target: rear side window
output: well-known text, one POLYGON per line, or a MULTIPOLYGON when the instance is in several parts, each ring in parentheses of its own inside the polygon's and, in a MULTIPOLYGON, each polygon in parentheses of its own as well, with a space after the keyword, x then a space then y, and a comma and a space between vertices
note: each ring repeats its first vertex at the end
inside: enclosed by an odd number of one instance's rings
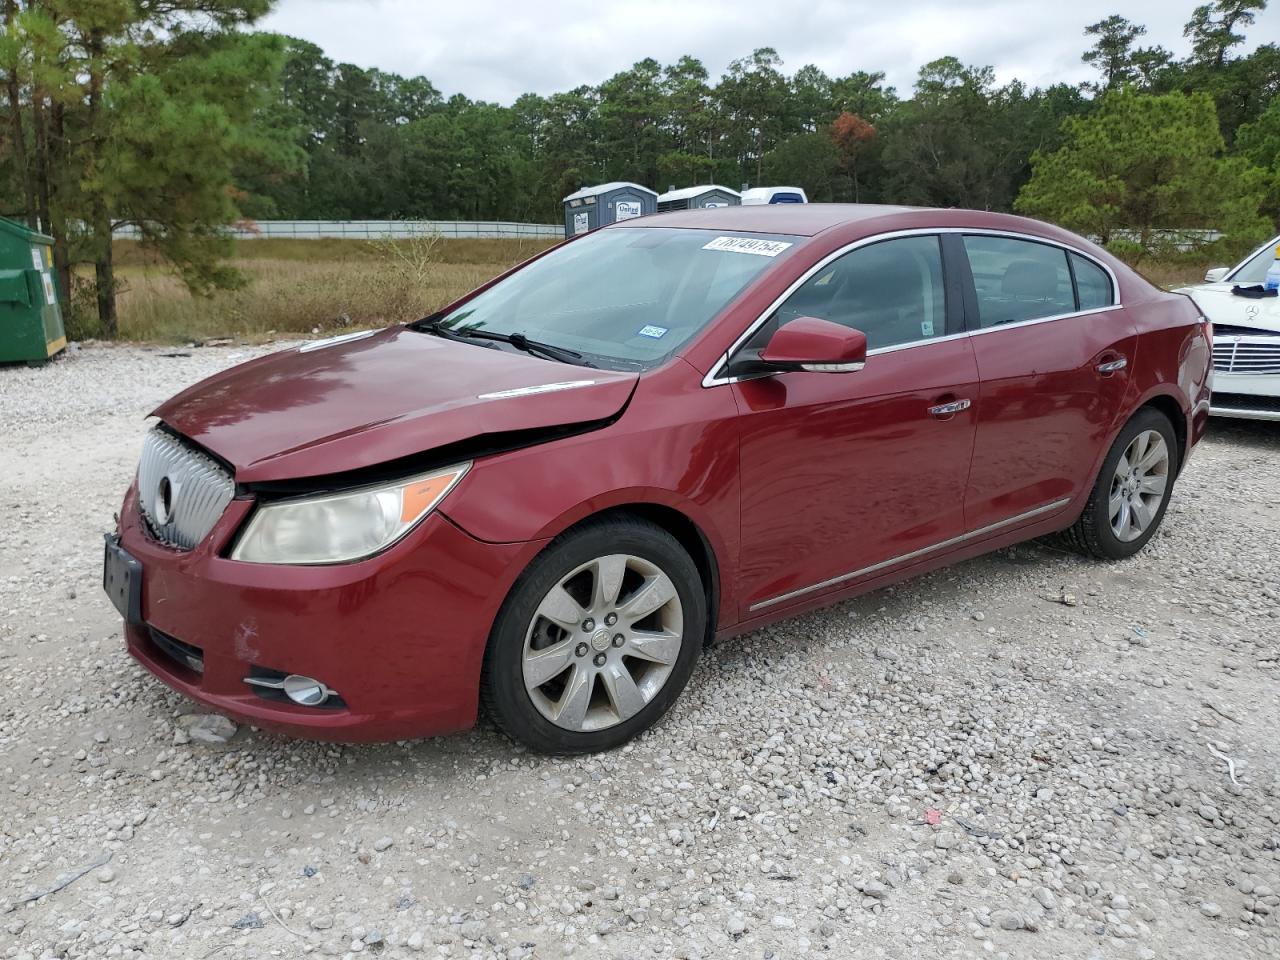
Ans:
POLYGON ((929 235, 884 240, 853 250, 818 271, 781 305, 768 327, 773 329, 801 316, 821 318, 863 331, 871 349, 927 340, 946 335, 946 323, 942 260, 938 236, 929 235))
POLYGON ((1065 249, 1033 241, 991 236, 964 236, 964 244, 975 283, 979 314, 979 326, 983 328, 1075 312, 1077 308, 1065 249))
POLYGON ((1096 309, 1113 305, 1114 299, 1110 278, 1103 269, 1091 261, 1077 254, 1071 254, 1072 267, 1075 278, 1080 310, 1096 309))

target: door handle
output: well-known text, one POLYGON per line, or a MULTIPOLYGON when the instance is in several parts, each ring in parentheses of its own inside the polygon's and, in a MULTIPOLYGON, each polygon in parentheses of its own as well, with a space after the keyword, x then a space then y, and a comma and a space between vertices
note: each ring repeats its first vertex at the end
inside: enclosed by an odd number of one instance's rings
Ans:
POLYGON ((942 418, 946 418, 967 409, 972 405, 970 399, 960 399, 948 402, 931 406, 928 409, 929 414, 935 417, 942 418))
POLYGON ((1127 367, 1127 358, 1123 357, 1119 357, 1101 363, 1097 365, 1096 369, 1101 375, 1106 376, 1121 371, 1127 367))

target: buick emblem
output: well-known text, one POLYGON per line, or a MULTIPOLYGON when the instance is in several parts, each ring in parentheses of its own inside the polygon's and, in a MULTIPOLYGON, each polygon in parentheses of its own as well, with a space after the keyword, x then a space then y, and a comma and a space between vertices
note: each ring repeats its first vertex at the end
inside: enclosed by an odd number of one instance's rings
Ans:
POLYGON ((155 510, 157 523, 162 526, 166 525, 173 519, 173 507, 175 492, 171 479, 166 475, 162 478, 157 486, 155 501, 155 510))

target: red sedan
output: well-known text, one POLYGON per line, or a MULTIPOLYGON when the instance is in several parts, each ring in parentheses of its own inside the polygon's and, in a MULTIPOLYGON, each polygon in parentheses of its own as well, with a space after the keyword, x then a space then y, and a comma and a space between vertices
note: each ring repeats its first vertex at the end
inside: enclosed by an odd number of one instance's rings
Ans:
POLYGON ((246 363, 193 386, 161 406, 107 549, 103 581, 124 616, 130 652, 166 683, 208 706, 257 725, 319 739, 384 740, 456 731, 474 724, 481 702, 502 730, 539 751, 572 752, 613 748, 655 723, 680 694, 705 643, 1019 541, 1057 532, 1088 555, 1115 561, 1137 553, 1158 529, 1178 474, 1205 429, 1210 393, 1210 326, 1188 298, 1159 291, 1092 243, 1049 225, 1001 214, 867 206, 801 205, 689 211, 629 221, 567 242, 507 273, 433 316, 404 326, 315 342, 246 363))

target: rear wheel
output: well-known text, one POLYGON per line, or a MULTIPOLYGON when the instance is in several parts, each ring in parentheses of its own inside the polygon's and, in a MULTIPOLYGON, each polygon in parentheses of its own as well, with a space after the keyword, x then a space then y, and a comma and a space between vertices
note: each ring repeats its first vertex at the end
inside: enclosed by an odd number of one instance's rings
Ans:
POLYGON ((1176 474, 1177 441, 1171 424, 1165 415, 1153 408, 1143 408, 1124 427, 1112 445, 1081 516, 1063 535, 1068 545, 1082 553, 1101 559, 1123 559, 1137 554, 1156 532, 1166 511, 1176 474))
POLYGON ((655 723, 668 709, 688 680, 705 632, 707 613, 705 596, 697 568, 679 543, 663 529, 637 519, 613 518, 584 525, 557 540, 535 559, 513 588, 498 617, 487 649, 480 693, 487 709, 503 732, 543 753, 577 753, 604 750, 620 745, 655 723))

